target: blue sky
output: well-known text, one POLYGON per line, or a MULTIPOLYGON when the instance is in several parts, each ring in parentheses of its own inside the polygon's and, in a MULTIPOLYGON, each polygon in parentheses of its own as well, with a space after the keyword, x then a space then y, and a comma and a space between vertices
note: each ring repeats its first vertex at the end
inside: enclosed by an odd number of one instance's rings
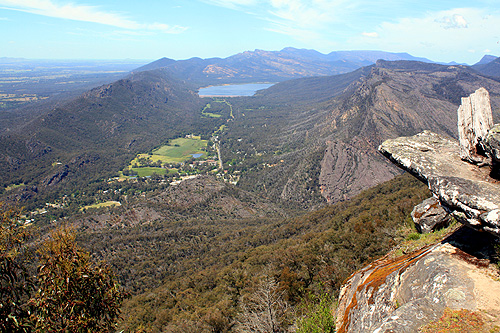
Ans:
POLYGON ((21 57, 35 59, 154 59, 166 57, 175 59, 222 57, 253 49, 278 50, 288 46, 318 50, 323 53, 340 50, 380 50, 394 52, 407 52, 415 56, 426 57, 434 61, 476 63, 485 53, 500 56, 500 5, 498 0, 471 1, 385 0, 378 1, 358 0, 105 0, 0 0, 0 57, 21 57))

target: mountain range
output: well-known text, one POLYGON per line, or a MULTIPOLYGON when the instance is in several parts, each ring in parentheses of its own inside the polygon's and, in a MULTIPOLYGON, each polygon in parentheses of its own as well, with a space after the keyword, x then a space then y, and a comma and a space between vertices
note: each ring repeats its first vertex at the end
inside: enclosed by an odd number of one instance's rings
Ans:
MULTIPOLYGON (((10 192, 16 198, 32 198, 64 188, 68 182, 74 186, 112 175, 125 166, 136 154, 150 150, 173 138, 191 133, 207 135, 224 123, 227 127, 221 138, 222 161, 233 161, 232 168, 241 172, 239 186, 246 190, 263 194, 272 201, 309 208, 319 204, 344 200, 366 188, 390 179, 399 172, 374 150, 385 139, 403 135, 412 135, 425 129, 456 137, 456 110, 462 98, 482 86, 490 91, 494 110, 498 110, 500 86, 496 77, 481 74, 469 66, 448 65, 406 60, 391 61, 379 60, 374 64, 343 74, 294 79, 282 82, 251 97, 233 98, 234 119, 201 117, 201 110, 209 99, 199 98, 196 93, 199 69, 216 60, 193 59, 182 62, 161 59, 141 69, 136 70, 127 78, 93 89, 77 98, 47 111, 16 128, 4 129, 0 139, 0 164, 4 172, 0 177, 4 188, 11 184, 29 184, 22 193, 10 192), (262 168, 256 163, 273 164, 273 168, 262 168), (200 63, 198 67, 188 67, 186 63, 200 63)), ((288 48, 278 52, 257 51, 244 53, 219 61, 220 66, 239 63, 239 77, 248 76, 255 80, 261 77, 248 74, 252 64, 263 64, 272 59, 286 63, 281 57, 293 58, 302 65, 289 65, 294 71, 281 70, 280 75, 309 75, 296 68, 318 64, 311 59, 350 59, 359 65, 382 54, 373 51, 359 52, 337 52, 326 55, 313 51, 288 48)), ((411 57, 405 54, 383 54, 394 58, 411 57)), ((477 66, 494 66, 497 60, 477 66)))
POLYGON ((24 108, 21 117, 12 110, 1 115, 0 135, 0 201, 25 207, 27 224, 34 222, 42 237, 65 222, 78 230, 78 241, 91 251, 93 257, 107 261, 132 297, 125 301, 120 329, 179 332, 231 332, 245 303, 266 279, 272 279, 300 317, 303 304, 313 304, 326 294, 336 296, 342 281, 355 270, 381 256, 413 233, 407 219, 413 207, 431 194, 425 186, 389 163, 376 149, 384 140, 430 130, 452 138, 457 136, 457 109, 463 97, 483 86, 490 92, 494 121, 500 120, 500 78, 495 72, 499 59, 490 56, 473 66, 434 63, 407 55, 375 52, 333 52, 327 55, 311 50, 284 49, 276 52, 259 51, 247 52, 224 59, 159 60, 132 72, 128 77, 92 89, 71 100, 32 105, 33 113, 24 108), (116 177, 139 154, 149 154, 172 139, 194 136, 210 141, 212 151, 219 151, 223 170, 208 171, 198 177, 179 181, 176 173, 124 179, 116 177), (197 92, 203 85, 261 81, 279 82, 251 97, 200 98, 197 92), (223 104, 222 111, 212 116, 204 110, 223 104))
POLYGON ((326 54, 312 50, 287 47, 279 51, 266 51, 262 50, 248 51, 225 58, 211 58, 207 59, 193 58, 185 60, 176 61, 172 59, 163 58, 137 69, 133 72, 152 70, 160 68, 168 68, 176 76, 182 78, 199 86, 230 83, 256 82, 260 81, 271 82, 278 82, 294 78, 314 76, 323 76, 339 74, 349 72, 364 66, 371 65, 378 59, 391 60, 410 60, 428 62, 433 61, 423 58, 414 57, 406 53, 392 53, 380 51, 336 51, 326 54))
POLYGON ((496 76, 496 77, 500 76, 500 58, 498 58, 491 56, 486 56, 481 59, 481 61, 474 65, 472 67, 476 70, 485 75, 492 76, 496 76))

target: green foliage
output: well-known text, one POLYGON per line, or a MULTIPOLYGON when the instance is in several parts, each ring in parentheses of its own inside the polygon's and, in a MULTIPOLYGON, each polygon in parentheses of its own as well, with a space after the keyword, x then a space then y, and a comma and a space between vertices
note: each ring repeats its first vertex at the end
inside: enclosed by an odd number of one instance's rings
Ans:
POLYGON ((61 229, 54 232, 49 240, 44 243, 39 251, 41 265, 38 274, 39 288, 31 302, 37 310, 34 315, 35 329, 41 331, 98 332, 104 332, 113 331, 120 312, 119 308, 124 297, 123 293, 118 286, 113 273, 108 266, 93 264, 90 260, 90 254, 78 246, 75 241, 75 235, 67 230, 61 229))
POLYGON ((43 243, 38 251, 38 275, 33 275, 30 269, 33 265, 34 249, 26 245, 33 231, 29 228, 18 224, 19 212, 12 210, 0 209, 0 284, 0 332, 114 332, 120 312, 119 308, 126 294, 120 289, 110 268, 103 264, 94 264, 90 258, 90 254, 76 244, 74 234, 64 229, 57 230, 43 243))
POLYGON ((305 313, 297 321, 297 333, 334 333, 335 331, 334 301, 331 295, 324 293, 318 296, 312 295, 310 300, 306 301, 305 308, 305 313))
POLYGON ((414 233, 410 233, 407 237, 407 240, 416 240, 420 239, 421 234, 417 232, 412 232, 414 233))
POLYGON ((403 230, 406 230, 407 234, 405 241, 398 244, 395 250, 391 252, 390 256, 396 257, 408 253, 410 253, 416 250, 424 247, 428 245, 433 244, 441 240, 445 237, 458 229, 460 225, 454 218, 448 227, 440 229, 430 233, 422 234, 415 231, 415 226, 410 216, 408 219, 409 220, 403 228, 403 230))

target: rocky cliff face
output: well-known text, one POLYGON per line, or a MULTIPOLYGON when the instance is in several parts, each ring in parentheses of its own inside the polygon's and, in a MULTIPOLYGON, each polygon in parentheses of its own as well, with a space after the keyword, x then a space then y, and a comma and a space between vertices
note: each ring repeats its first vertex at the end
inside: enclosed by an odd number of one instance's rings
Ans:
MULTIPOLYGON (((498 94, 500 87, 499 82, 488 78, 479 76, 471 70, 463 66, 445 66, 412 62, 393 62, 379 61, 367 74, 349 87, 344 94, 327 103, 330 113, 321 130, 328 134, 326 151, 321 166, 320 183, 323 195, 328 201, 333 202, 349 198, 363 187, 368 187, 390 179, 397 171, 375 153, 377 146, 385 140, 402 136, 414 135, 424 130, 430 130, 441 135, 457 138, 457 110, 462 97, 474 92, 478 86, 485 86, 491 93, 490 99, 494 110, 500 109, 498 94)), ((498 112, 494 111, 493 116, 498 118, 498 112)))

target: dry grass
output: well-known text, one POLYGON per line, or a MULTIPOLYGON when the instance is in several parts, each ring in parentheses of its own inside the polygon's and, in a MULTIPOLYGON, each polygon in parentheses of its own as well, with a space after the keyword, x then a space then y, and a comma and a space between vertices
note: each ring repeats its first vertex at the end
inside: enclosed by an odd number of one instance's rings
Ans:
POLYGON ((418 332, 425 333, 485 333, 492 332, 498 333, 500 330, 499 326, 492 327, 488 325, 481 314, 466 309, 454 310, 447 308, 444 312, 443 316, 437 320, 426 325, 420 328, 418 332))

